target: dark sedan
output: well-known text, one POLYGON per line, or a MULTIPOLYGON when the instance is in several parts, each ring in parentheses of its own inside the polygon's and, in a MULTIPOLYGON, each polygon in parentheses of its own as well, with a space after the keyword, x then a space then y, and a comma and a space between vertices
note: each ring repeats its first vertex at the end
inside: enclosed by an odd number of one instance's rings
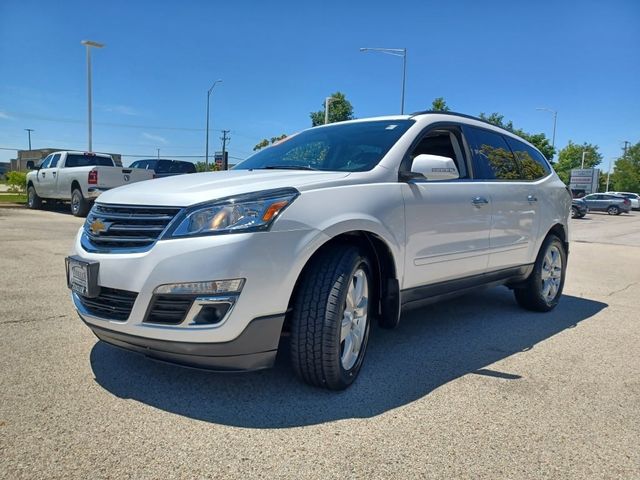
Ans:
POLYGON ((587 204, 584 200, 580 199, 573 199, 571 209, 571 218, 582 218, 588 213, 589 209, 587 204))
POLYGON ((138 168, 152 170, 154 171, 154 178, 160 178, 177 175, 192 173, 196 173, 195 165, 191 162, 165 159, 147 159, 143 160, 138 160, 133 162, 130 166, 130 168, 138 168))

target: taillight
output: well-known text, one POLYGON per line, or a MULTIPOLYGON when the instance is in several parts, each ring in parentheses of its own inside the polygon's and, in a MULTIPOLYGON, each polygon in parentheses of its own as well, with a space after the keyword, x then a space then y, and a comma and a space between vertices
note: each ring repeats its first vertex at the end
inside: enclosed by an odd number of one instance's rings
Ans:
POLYGON ((98 171, 96 170, 90 170, 88 174, 88 184, 90 184, 97 185, 98 181, 98 171))
POLYGON ((629 199, 625 198, 623 202, 625 205, 629 205, 631 203, 629 199))

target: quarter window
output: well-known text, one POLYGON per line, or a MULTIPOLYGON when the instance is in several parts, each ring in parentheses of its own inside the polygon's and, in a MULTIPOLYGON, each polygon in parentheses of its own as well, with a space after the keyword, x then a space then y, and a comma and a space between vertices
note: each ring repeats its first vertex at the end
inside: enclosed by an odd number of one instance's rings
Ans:
POLYGON ((468 127, 472 132, 472 149, 477 165, 476 177, 481 179, 514 180, 521 180, 521 174, 514 156, 511 150, 502 135, 491 131, 472 127, 468 127))
POLYGON ((535 149, 522 142, 510 137, 506 137, 507 142, 511 148, 516 157, 519 162, 522 173, 522 178, 525 180, 536 180, 547 176, 550 172, 550 168, 542 154, 535 149))

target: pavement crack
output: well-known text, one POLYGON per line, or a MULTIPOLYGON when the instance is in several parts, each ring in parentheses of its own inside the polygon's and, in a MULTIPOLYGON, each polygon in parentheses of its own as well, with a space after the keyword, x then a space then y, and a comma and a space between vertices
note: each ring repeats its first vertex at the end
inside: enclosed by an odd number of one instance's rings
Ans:
POLYGON ((1 322, 0 321, 0 325, 12 324, 21 323, 29 323, 38 321, 42 321, 53 320, 66 317, 67 315, 62 314, 64 315, 56 315, 43 318, 20 319, 18 320, 9 320, 1 322))
POLYGON ((606 296, 610 297, 614 295, 622 292, 632 287, 633 286, 638 284, 638 282, 633 282, 620 289, 611 292, 606 296))

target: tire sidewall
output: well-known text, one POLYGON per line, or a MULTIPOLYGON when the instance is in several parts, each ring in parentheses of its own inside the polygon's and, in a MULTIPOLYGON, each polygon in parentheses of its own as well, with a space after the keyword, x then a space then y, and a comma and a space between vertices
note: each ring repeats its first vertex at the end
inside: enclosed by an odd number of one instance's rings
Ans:
POLYGON ((617 208, 619 207, 612 206, 607 209, 607 213, 610 215, 618 215, 620 212, 621 211, 617 208))
POLYGON ((78 189, 74 189, 72 193, 71 202, 71 213, 75 216, 80 216, 83 208, 83 198, 82 194, 78 189), (78 197, 77 207, 78 208, 74 210, 74 201, 76 197, 78 197))
POLYGON ((567 257, 565 248, 561 240, 554 235, 550 235, 544 241, 535 264, 533 274, 533 278, 535 289, 535 294, 540 302, 545 305, 546 305, 549 310, 553 309, 558 303, 562 295, 564 285, 566 277, 567 257), (548 302, 542 294, 542 280, 541 275, 544 258, 551 245, 555 245, 558 249, 560 253, 562 261, 561 276, 561 280, 556 294, 553 300, 548 302))
POLYGON ((577 208, 572 206, 571 209, 571 218, 577 218, 579 216, 579 212, 578 212, 577 208))
POLYGON ((372 318, 372 306, 376 300, 371 297, 375 294, 373 280, 371 264, 367 258, 359 254, 355 258, 350 269, 345 277, 347 281, 343 283, 339 297, 339 303, 340 307, 337 313, 337 318, 335 319, 333 331, 331 333, 338 345, 336 358, 334 359, 336 370, 340 372, 341 383, 348 384, 352 383, 358 375, 363 363, 368 343, 372 318), (346 298, 351 280, 354 274, 358 269, 362 269, 365 273, 367 279, 369 295, 367 309, 367 319, 362 346, 361 346, 358 358, 351 369, 345 370, 342 365, 340 347, 340 333, 345 306, 346 298))
POLYGON ((31 185, 30 185, 27 190, 27 204, 28 208, 33 209, 35 208, 36 198, 36 193, 35 188, 31 185))

